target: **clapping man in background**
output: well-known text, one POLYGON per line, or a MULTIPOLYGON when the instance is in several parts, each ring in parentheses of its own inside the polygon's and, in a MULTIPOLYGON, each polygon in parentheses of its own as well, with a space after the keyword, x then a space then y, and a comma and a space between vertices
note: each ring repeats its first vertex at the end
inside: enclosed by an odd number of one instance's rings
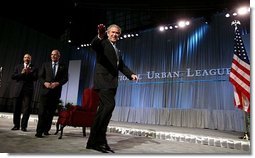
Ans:
POLYGON ((11 77, 11 78, 17 82, 15 82, 14 101, 14 107, 13 120, 14 126, 11 130, 19 130, 21 125, 21 130, 25 132, 26 130, 27 132, 28 121, 30 116, 31 110, 31 104, 33 95, 34 87, 34 83, 37 79, 38 71, 38 69, 31 64, 32 58, 30 54, 25 54, 23 58, 23 64, 17 65, 14 72, 11 77), (20 123, 22 107, 23 109, 23 114, 21 122, 20 123))

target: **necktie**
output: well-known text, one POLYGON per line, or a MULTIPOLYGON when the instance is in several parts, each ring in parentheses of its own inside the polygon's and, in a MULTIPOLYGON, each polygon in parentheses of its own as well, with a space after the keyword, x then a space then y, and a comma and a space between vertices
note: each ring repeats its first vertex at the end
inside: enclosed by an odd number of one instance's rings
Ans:
POLYGON ((56 63, 53 63, 53 75, 55 78, 56 72, 56 63))
POLYGON ((119 65, 119 59, 118 50, 115 44, 113 44, 114 49, 116 54, 117 60, 117 65, 119 65))

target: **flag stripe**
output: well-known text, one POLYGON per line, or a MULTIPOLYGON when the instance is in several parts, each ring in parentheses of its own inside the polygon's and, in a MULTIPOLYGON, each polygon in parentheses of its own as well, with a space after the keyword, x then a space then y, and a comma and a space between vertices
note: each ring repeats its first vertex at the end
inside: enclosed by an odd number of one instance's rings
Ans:
POLYGON ((248 87, 246 86, 248 90, 244 89, 243 85, 242 87, 238 82, 235 81, 237 80, 233 80, 235 79, 230 78, 230 82, 234 85, 237 90, 242 91, 242 94, 243 92, 245 96, 250 99, 250 87, 248 87))
POLYGON ((235 68, 234 70, 232 67, 230 75, 231 78, 232 77, 234 76, 231 76, 231 74, 233 74, 247 85, 250 86, 250 77, 245 74, 244 75, 237 72, 235 68), (248 78, 245 78, 246 77, 248 78))
POLYGON ((240 103, 240 98, 236 90, 236 88, 234 88, 234 94, 235 104, 237 108, 239 106, 241 102, 240 103))
MULTIPOLYGON (((234 63, 236 66, 237 64, 237 67, 245 72, 245 73, 250 75, 250 66, 248 65, 247 67, 247 64, 243 62, 241 62, 243 61, 239 59, 241 58, 235 57, 237 58, 234 57, 233 61, 231 62, 234 63)), ((237 55, 233 55, 235 56, 236 56, 237 55)))

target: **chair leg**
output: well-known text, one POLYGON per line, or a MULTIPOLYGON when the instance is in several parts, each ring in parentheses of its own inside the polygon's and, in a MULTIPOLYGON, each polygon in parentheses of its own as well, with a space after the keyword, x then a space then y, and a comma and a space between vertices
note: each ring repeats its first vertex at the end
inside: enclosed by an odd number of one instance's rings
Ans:
POLYGON ((83 132, 83 136, 86 137, 86 127, 82 127, 83 132))
POLYGON ((55 131, 54 135, 57 135, 59 131, 59 123, 56 123, 56 133, 55 131))
POLYGON ((66 125, 61 125, 60 127, 60 131, 61 131, 60 135, 58 139, 62 139, 63 131, 63 130, 65 126, 66 125))

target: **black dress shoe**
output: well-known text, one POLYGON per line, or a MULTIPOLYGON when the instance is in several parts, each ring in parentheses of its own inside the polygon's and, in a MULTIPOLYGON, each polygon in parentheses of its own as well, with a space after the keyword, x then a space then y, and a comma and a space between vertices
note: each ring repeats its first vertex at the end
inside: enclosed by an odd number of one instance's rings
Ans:
POLYGON ((37 133, 34 135, 38 138, 43 138, 42 134, 37 133))
POLYGON ((50 133, 46 132, 44 132, 44 135, 52 135, 50 133))
POLYGON ((14 126, 11 130, 19 130, 19 127, 14 126))
POLYGON ((104 144, 103 146, 106 151, 111 151, 109 152, 115 153, 110 147, 108 144, 104 144))
POLYGON ((26 128, 22 128, 20 129, 24 132, 27 132, 27 129, 26 128))
POLYGON ((92 146, 88 145, 87 144, 86 149, 91 149, 104 153, 108 153, 108 151, 106 151, 104 147, 100 146, 92 146))

